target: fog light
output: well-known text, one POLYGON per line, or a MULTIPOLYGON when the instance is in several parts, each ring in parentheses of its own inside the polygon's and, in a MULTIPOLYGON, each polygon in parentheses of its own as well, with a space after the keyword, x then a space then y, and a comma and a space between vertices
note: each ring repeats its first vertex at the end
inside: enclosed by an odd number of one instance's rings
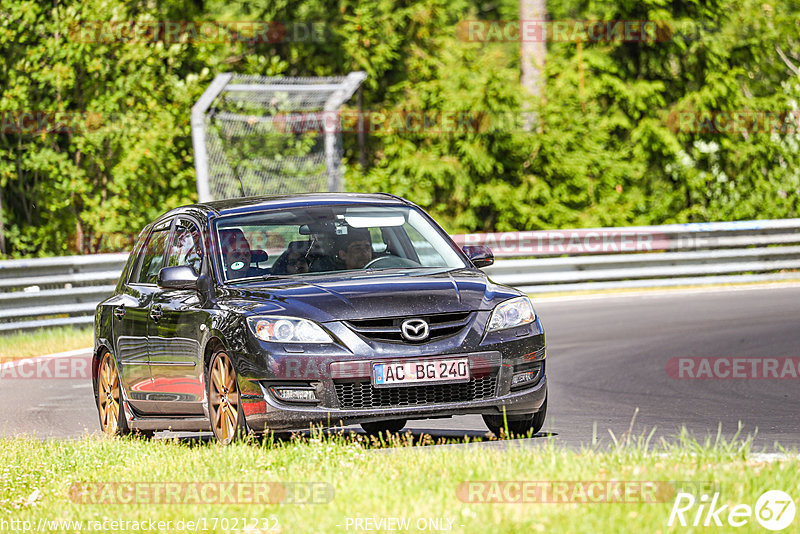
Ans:
POLYGON ((534 370, 528 371, 515 374, 512 379, 511 386, 516 386, 533 382, 537 380, 540 372, 539 368, 534 370))
POLYGON ((310 388, 277 387, 272 387, 271 390, 275 396, 281 400, 291 402, 317 402, 317 398, 314 389, 310 388))

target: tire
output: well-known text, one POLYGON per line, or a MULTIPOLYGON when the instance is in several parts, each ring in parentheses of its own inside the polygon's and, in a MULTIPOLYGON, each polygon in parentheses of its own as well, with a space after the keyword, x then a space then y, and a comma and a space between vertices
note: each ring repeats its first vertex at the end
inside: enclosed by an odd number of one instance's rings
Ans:
POLYGON ((547 405, 547 397, 540 410, 534 413, 521 416, 508 416, 506 421, 503 415, 483 415, 483 420, 490 431, 497 437, 501 437, 501 434, 505 434, 507 423, 508 432, 513 436, 526 436, 530 433, 531 436, 536 435, 542 428, 546 419, 547 405))
POLYGON ((104 434, 111 436, 119 436, 131 434, 125 417, 124 404, 121 400, 121 384, 115 360, 111 353, 106 351, 102 355, 98 369, 97 384, 97 406, 101 429, 104 434))
POLYGON ((224 351, 218 351, 212 357, 208 367, 206 379, 210 424, 215 437, 220 444, 227 445, 248 435, 249 433, 242 407, 241 397, 235 370, 230 359, 224 351))
POLYGON ((401 431, 405 426, 408 420, 402 419, 398 419, 396 420, 391 420, 367 423, 362 423, 360 425, 365 432, 370 435, 378 435, 382 433, 385 435, 396 433, 401 431))

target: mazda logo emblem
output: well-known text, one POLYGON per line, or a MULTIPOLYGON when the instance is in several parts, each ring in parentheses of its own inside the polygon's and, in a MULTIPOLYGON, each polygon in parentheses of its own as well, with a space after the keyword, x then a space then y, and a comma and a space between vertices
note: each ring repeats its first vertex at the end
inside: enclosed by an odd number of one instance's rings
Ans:
POLYGON ((420 341, 429 337, 429 326, 427 322, 421 319, 414 318, 406 320, 401 324, 401 331, 402 335, 406 340, 413 341, 420 341))

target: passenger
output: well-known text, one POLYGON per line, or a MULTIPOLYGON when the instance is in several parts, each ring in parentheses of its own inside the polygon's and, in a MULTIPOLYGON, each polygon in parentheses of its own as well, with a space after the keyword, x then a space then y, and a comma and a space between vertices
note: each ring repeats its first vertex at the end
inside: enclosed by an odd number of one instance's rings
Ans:
POLYGON ((305 256, 305 253, 301 251, 291 251, 287 258, 287 274, 301 274, 309 272, 309 264, 305 256))
POLYGON ((309 272, 309 262, 307 256, 309 245, 309 241, 293 241, 276 261, 272 269, 272 274, 301 274, 309 272))

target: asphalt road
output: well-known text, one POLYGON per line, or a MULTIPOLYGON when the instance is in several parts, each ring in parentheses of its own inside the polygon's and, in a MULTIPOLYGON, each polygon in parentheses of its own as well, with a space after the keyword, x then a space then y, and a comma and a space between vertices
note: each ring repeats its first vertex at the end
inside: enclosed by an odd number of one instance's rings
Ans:
MULTIPOLYGON (((683 426, 697 439, 716 435, 719 424, 725 437, 734 435, 741 421, 744 435, 756 432, 756 449, 773 451, 775 442, 800 449, 800 379, 728 379, 694 380, 672 378, 667 371, 667 361, 679 357, 777 358, 800 357, 800 285, 742 289, 692 290, 636 294, 534 300, 536 310, 546 327, 548 351, 549 411, 544 431, 527 442, 533 444, 546 442, 548 438, 573 447, 591 444, 595 432, 601 444, 611 443, 609 429, 618 436, 627 431, 638 407, 632 434, 638 437, 655 429, 655 437, 673 440, 683 426)), ((0 434, 7 436, 23 434, 70 439, 98 429, 98 423, 89 382, 81 380, 49 379, 0 379, 0 434)), ((435 437, 484 436, 487 432, 479 416, 409 422, 408 426, 414 433, 427 432, 435 437)))

